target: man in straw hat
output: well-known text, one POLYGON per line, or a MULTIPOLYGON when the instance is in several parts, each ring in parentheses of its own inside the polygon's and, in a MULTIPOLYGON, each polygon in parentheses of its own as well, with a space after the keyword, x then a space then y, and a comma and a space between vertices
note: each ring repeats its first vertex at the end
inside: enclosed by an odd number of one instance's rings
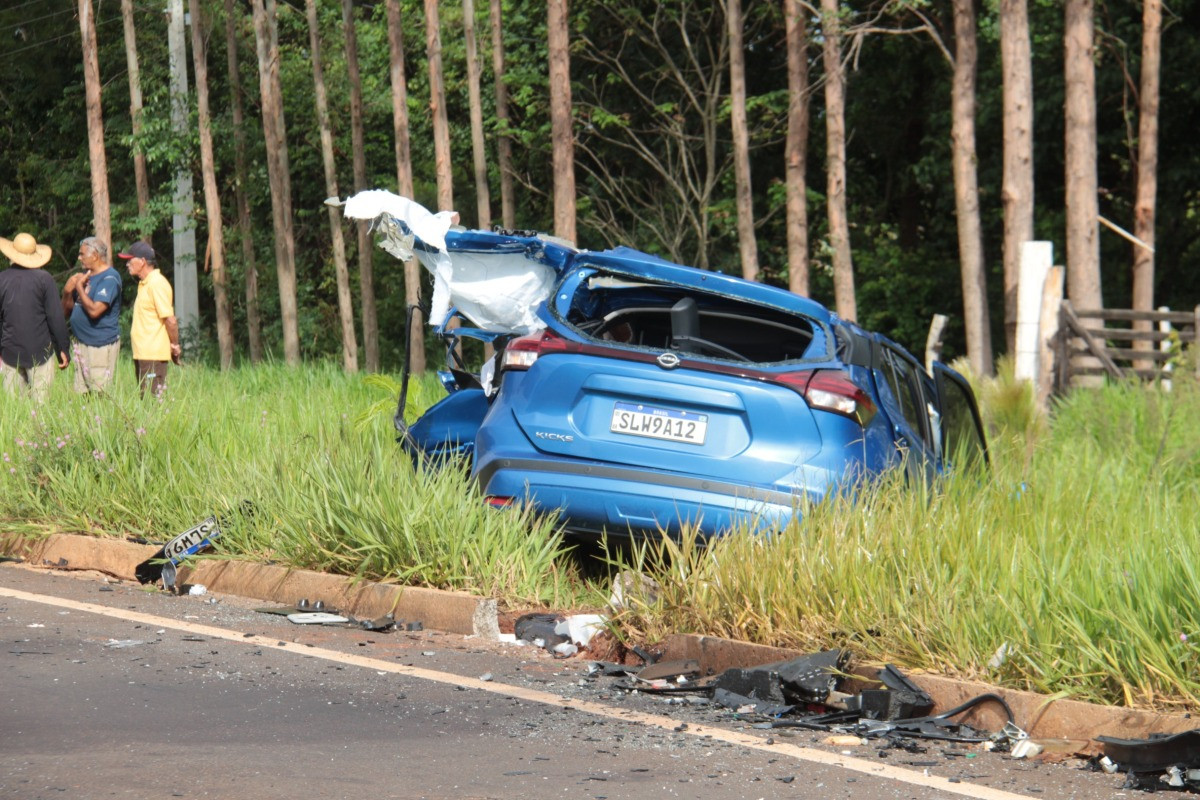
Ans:
POLYGON ((41 268, 51 258, 51 247, 39 243, 29 233, 19 233, 11 240, 0 237, 0 252, 14 264, 0 274, 0 371, 5 389, 11 393, 28 390, 37 401, 43 400, 54 377, 55 353, 58 369, 65 369, 69 362, 68 354, 69 340, 55 280, 41 268))

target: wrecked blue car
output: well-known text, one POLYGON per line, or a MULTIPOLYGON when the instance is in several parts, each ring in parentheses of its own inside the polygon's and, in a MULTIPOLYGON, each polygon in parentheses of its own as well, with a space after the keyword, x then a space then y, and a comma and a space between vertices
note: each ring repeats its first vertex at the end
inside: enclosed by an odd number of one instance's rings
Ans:
POLYGON ((398 420, 403 446, 419 461, 434 463, 454 457, 468 460, 483 501, 495 507, 527 506, 559 515, 568 533, 587 535, 662 532, 675 535, 688 525, 711 537, 735 528, 761 530, 783 527, 808 503, 898 466, 923 481, 962 461, 987 461, 986 444, 974 396, 964 377, 938 362, 929 373, 899 344, 843 320, 812 300, 760 283, 677 264, 625 247, 593 253, 533 232, 487 232, 454 229, 452 219, 383 192, 369 192, 347 201, 346 215, 373 220, 383 247, 401 258, 415 256, 435 275, 431 319, 448 346, 449 369, 440 374, 449 393, 410 426, 398 420), (493 344, 495 356, 476 372, 455 361, 456 344, 468 338, 493 344))

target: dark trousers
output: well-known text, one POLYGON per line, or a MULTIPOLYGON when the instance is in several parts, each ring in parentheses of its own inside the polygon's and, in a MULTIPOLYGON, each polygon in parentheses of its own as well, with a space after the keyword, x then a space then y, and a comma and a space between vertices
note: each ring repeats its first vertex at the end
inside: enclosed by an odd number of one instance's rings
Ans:
POLYGON ((160 397, 165 389, 168 361, 135 360, 134 364, 138 383, 142 396, 146 393, 147 389, 151 390, 155 397, 160 397))

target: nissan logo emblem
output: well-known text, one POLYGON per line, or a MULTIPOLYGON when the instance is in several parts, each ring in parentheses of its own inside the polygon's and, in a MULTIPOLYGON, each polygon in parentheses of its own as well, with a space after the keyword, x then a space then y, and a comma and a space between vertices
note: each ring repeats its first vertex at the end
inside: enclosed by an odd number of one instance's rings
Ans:
POLYGON ((667 369, 672 369, 678 366, 680 362, 679 356, 672 352, 664 352, 658 356, 656 360, 660 367, 667 369))

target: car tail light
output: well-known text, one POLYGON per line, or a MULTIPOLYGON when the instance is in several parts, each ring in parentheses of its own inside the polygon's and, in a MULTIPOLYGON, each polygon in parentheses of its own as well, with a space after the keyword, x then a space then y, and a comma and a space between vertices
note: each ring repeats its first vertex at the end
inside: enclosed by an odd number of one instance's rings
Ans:
POLYGON ((838 414, 855 420, 865 428, 878 410, 868 394, 856 384, 843 372, 835 370, 807 370, 782 375, 777 378, 779 382, 800 393, 811 407, 838 414))
POLYGON ((535 362, 540 355, 552 352, 578 352, 580 349, 578 344, 565 339, 549 330, 542 331, 513 339, 505 347, 502 368, 508 370, 526 370, 535 362))
POLYGON ((510 496, 495 496, 489 495, 484 498, 486 505, 493 508, 500 509, 506 509, 512 507, 515 503, 515 498, 510 496))

